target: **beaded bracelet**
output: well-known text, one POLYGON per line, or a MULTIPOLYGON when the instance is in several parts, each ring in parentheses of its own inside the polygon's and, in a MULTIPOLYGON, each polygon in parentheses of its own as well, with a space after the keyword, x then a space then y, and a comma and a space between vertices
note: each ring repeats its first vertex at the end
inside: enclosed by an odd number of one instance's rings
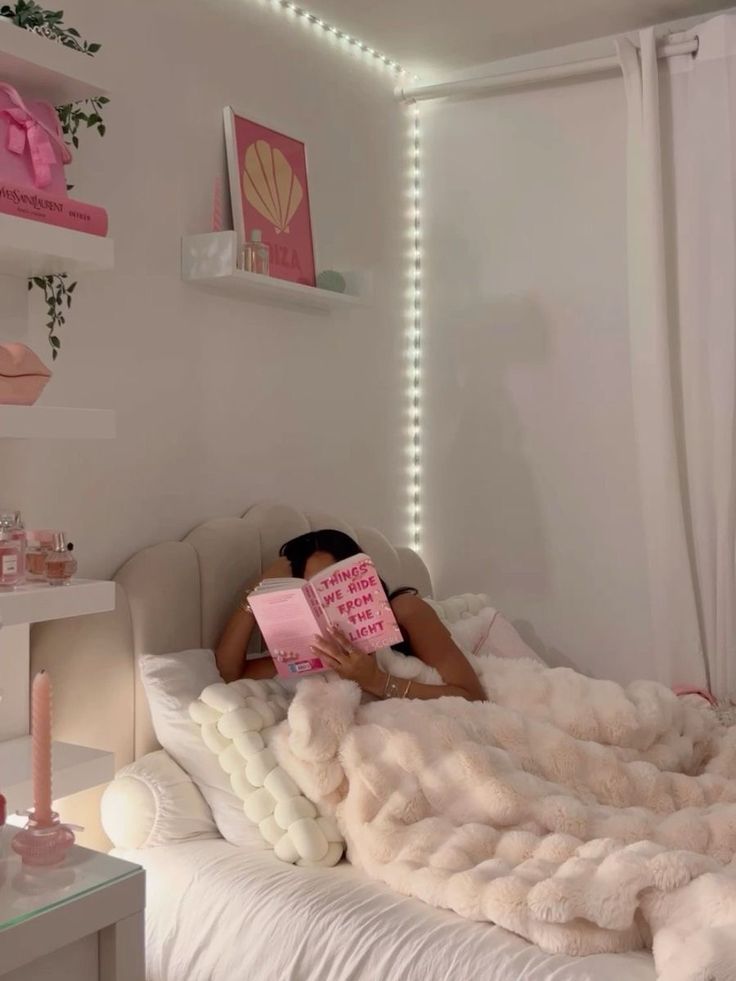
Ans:
POLYGON ((253 613, 252 609, 249 603, 249 599, 252 593, 259 588, 262 583, 259 583, 247 591, 239 603, 238 608, 241 612, 252 615, 253 613))

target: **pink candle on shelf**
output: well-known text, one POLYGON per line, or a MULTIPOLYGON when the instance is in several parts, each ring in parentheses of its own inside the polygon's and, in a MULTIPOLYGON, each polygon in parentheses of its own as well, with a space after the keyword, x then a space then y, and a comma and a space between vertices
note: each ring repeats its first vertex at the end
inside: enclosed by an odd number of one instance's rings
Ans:
POLYGON ((32 775, 34 803, 27 825, 16 833, 11 842, 12 849, 21 856, 24 865, 35 866, 54 866, 63 861, 65 856, 75 839, 72 829, 68 826, 60 823, 58 814, 52 811, 51 726, 52 691, 49 675, 42 670, 33 680, 31 702, 32 775))
POLYGON ((32 689, 31 720, 32 752, 32 772, 34 803, 33 819, 39 826, 49 826, 52 822, 51 727, 51 708, 52 696, 50 678, 46 671, 41 671, 34 679, 32 689))
POLYGON ((219 176, 215 179, 213 197, 212 226, 212 231, 217 232, 222 231, 222 182, 219 176))

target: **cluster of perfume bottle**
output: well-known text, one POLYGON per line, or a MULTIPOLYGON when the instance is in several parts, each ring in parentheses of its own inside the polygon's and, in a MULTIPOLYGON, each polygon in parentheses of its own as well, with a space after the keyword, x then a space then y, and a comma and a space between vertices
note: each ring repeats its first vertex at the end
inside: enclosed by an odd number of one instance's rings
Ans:
POLYGON ((72 554, 73 544, 67 542, 64 532, 50 530, 26 531, 19 511, 0 509, 0 589, 13 589, 27 582, 54 585, 67 585, 77 571, 78 563, 72 554))

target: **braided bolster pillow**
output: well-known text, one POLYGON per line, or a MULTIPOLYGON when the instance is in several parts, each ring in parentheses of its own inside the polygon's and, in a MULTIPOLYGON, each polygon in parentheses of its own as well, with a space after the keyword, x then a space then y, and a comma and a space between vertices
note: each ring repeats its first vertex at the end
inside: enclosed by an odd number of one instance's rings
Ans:
POLYGON ((345 842, 332 818, 319 815, 316 807, 300 790, 294 781, 278 764, 268 745, 276 724, 285 718, 289 706, 284 689, 277 681, 255 681, 243 679, 229 684, 219 683, 208 686, 190 706, 189 715, 199 725, 203 742, 217 758, 220 766, 229 776, 233 791, 242 800, 245 817, 258 827, 263 838, 281 861, 302 866, 334 866, 342 856, 345 842))

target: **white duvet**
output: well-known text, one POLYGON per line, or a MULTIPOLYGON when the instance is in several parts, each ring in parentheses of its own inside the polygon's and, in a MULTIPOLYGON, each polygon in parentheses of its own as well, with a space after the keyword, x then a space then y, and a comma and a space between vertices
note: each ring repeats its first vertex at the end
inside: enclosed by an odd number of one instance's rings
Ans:
MULTIPOLYGON (((736 968, 736 731, 719 728, 712 713, 684 702, 656 683, 640 682, 627 687, 591 680, 566 669, 549 669, 531 660, 503 660, 485 652, 492 631, 463 641, 492 701, 483 704, 448 698, 428 702, 394 700, 361 705, 358 687, 340 679, 302 681, 275 744, 279 761, 307 795, 338 820, 353 865, 399 892, 473 920, 494 922, 538 944, 546 952, 578 955, 635 950, 652 943, 659 976, 667 981, 734 981, 736 968)), ((386 652, 394 674, 437 680, 425 665, 386 652)))
POLYGON ((651 958, 642 954, 604 955, 572 959, 562 955, 549 955, 498 927, 471 922, 401 895, 344 863, 333 869, 305 869, 281 863, 268 851, 236 847, 221 840, 203 840, 134 851, 116 851, 119 856, 146 868, 146 981, 523 981, 654 981, 651 958))

